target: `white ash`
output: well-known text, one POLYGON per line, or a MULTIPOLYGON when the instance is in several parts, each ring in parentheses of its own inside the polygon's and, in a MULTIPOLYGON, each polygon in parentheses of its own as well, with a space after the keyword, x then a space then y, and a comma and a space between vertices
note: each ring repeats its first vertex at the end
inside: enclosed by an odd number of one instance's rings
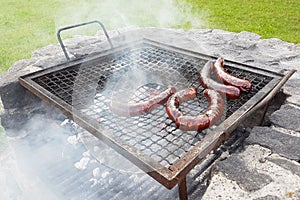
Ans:
POLYGON ((98 166, 97 168, 93 169, 93 175, 95 178, 99 178, 100 176, 100 170, 98 166))
POLYGON ((88 157, 82 157, 80 161, 75 163, 74 166, 78 169, 82 170, 86 169, 88 164, 90 160, 90 158, 88 157))
POLYGON ((69 136, 67 139, 68 143, 73 144, 71 145, 75 145, 78 144, 79 140, 79 136, 78 138, 77 135, 71 135, 73 136, 69 136))

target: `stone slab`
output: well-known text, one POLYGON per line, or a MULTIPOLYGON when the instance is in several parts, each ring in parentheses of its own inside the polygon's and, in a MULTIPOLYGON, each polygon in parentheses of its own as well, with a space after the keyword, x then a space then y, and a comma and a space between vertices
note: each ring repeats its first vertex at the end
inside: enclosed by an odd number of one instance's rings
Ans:
POLYGON ((245 165, 244 161, 236 154, 232 154, 231 156, 224 160, 216 164, 216 170, 221 172, 225 174, 225 176, 231 180, 233 180, 242 188, 248 191, 255 191, 260 189, 271 182, 272 182, 272 178, 268 175, 257 172, 255 169, 251 169, 245 165))
POLYGON ((298 105, 299 107, 300 105, 300 95, 294 95, 287 97, 286 101, 289 103, 298 105))
MULTIPOLYGON (((202 199, 204 200, 217 199, 227 199, 234 200, 247 199, 251 200, 272 199, 289 199, 296 200, 299 192, 300 184, 300 177, 294 173, 271 161, 270 158, 275 159, 281 159, 288 160, 276 154, 272 154, 271 150, 258 145, 247 145, 243 151, 232 154, 225 160, 219 161, 218 166, 223 165, 228 162, 232 163, 230 169, 229 167, 225 168, 221 171, 214 170, 208 187, 202 199), (264 174, 264 176, 270 177, 272 181, 264 185, 257 190, 251 191, 246 190, 238 181, 238 179, 251 179, 246 176, 252 176, 252 174, 242 173, 245 168, 259 174, 264 174), (240 178, 232 175, 228 176, 229 173, 239 174, 240 178), (243 170, 239 170, 240 167, 236 164, 242 164, 243 166, 243 170), (239 163, 234 161, 239 160, 239 163)), ((292 164, 296 164, 295 160, 292 164)))
POLYGON ((300 108, 296 106, 293 106, 289 104, 283 104, 280 109, 271 114, 270 119, 271 122, 276 125, 287 129, 297 131, 299 132, 300 130, 300 108))
POLYGON ((267 196, 259 197, 252 200, 281 200, 278 196, 270 195, 265 195, 267 196))
POLYGON ((289 159, 298 160, 300 160, 300 138, 298 137, 279 132, 269 127, 254 127, 251 131, 250 135, 249 136, 245 141, 249 144, 258 144, 264 147, 266 147, 272 150, 272 152, 276 153, 280 155, 289 159))
POLYGON ((294 174, 299 176, 300 178, 300 163, 299 163, 295 161, 291 161, 283 158, 277 157, 270 157, 268 158, 267 159, 267 160, 274 163, 278 165, 286 170, 288 170, 292 172, 294 174))
POLYGON ((41 101, 41 100, 22 86, 20 84, 17 80, 15 81, 7 84, 1 87, 0 85, 0 94, 2 101, 2 102, 4 109, 11 109, 20 108, 20 109, 27 106, 33 106, 41 101))
MULTIPOLYGON (((293 75, 291 79, 287 81, 283 88, 284 93, 288 95, 287 102, 290 103, 300 106, 300 89, 299 91, 300 85, 300 79, 296 78, 292 78, 295 76, 293 75)), ((297 72, 298 75, 300 72, 297 72)))

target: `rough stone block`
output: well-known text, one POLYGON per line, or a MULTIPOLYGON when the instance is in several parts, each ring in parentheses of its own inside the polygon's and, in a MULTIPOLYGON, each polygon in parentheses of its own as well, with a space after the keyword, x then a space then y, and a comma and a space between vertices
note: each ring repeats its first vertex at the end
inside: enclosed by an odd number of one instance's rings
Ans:
POLYGON ((280 158, 276 158, 270 157, 268 158, 267 159, 267 160, 274 163, 287 170, 292 172, 294 174, 299 176, 300 178, 300 164, 286 159, 280 158))
POLYGON ((248 40, 238 40, 236 41, 231 41, 230 45, 235 47, 237 49, 243 49, 254 50, 256 47, 256 42, 255 42, 248 40))
MULTIPOLYGON (((290 170, 287 170, 283 167, 271 161, 271 159, 276 159, 285 160, 294 164, 298 165, 297 161, 291 161, 271 152, 272 151, 259 145, 247 145, 244 150, 238 153, 230 154, 226 160, 218 161, 216 165, 218 170, 214 170, 208 187, 202 199, 235 199, 233 200, 244 199, 258 200, 265 199, 288 199, 286 198, 296 199, 300 186, 300 177, 295 173, 290 170), (260 188, 252 191, 246 190, 244 185, 239 182, 240 179, 244 181, 246 180, 251 181, 259 181, 260 188), (272 181, 267 184, 261 184, 264 183, 260 181, 264 177, 271 178, 272 181), (262 177, 256 179, 258 174, 262 174, 262 177), (253 174, 249 174, 249 172, 254 172, 253 174)), ((252 187, 258 188, 257 185, 252 187)))
POLYGON ((295 104, 300 106, 300 95, 291 95, 293 96, 289 96, 286 100, 288 103, 295 104))
MULTIPOLYGON (((296 71, 288 80, 285 84, 283 88, 284 92, 289 95, 300 95, 300 90, 299 92, 298 87, 300 87, 300 73, 299 69, 296 68, 298 67, 295 67, 296 71)), ((300 58, 299 57, 299 62, 292 63, 296 65, 295 66, 299 66, 300 62, 300 58)))
POLYGON ((270 117, 270 121, 274 124, 282 127, 288 129, 296 131, 300 131, 300 110, 298 107, 287 104, 283 104, 280 109, 274 112, 270 117))
POLYGON ((278 154, 284 157, 295 160, 300 160, 300 138, 298 137, 279 132, 269 127, 254 127, 251 132, 249 136, 246 140, 247 143, 252 144, 258 144, 262 146, 266 147, 272 150, 273 152, 278 154))
POLYGON ((22 125, 23 127, 28 119, 28 115, 25 112, 21 111, 9 112, 9 110, 6 110, 6 111, 4 114, 0 115, 1 119, 1 124, 6 130, 6 134, 9 136, 15 136, 18 131, 22 129, 22 125))
POLYGON ((19 82, 11 82, 6 85, 2 86, 0 86, 0 94, 2 102, 4 109, 8 109, 21 108, 25 106, 28 106, 33 105, 41 101, 41 100, 22 86, 21 86, 19 82))
POLYGON ((290 79, 289 79, 285 85, 284 84, 283 90, 285 94, 289 95, 288 99, 287 97, 287 102, 290 103, 300 106, 300 89, 299 91, 300 85, 300 79, 294 78, 290 79))
POLYGON ((237 154, 232 154, 231 156, 224 160, 216 164, 216 170, 224 173, 226 177, 237 182, 238 185, 248 191, 253 191, 258 190, 271 182, 272 182, 272 178, 268 175, 257 172, 255 169, 251 169, 246 166, 243 160, 241 160, 237 154))
POLYGON ((237 34, 237 39, 242 39, 246 40, 257 41, 261 39, 261 36, 257 34, 245 31, 243 31, 237 34))
POLYGON ((252 200, 279 200, 281 199, 277 196, 271 195, 266 195, 268 196, 259 197, 252 200))

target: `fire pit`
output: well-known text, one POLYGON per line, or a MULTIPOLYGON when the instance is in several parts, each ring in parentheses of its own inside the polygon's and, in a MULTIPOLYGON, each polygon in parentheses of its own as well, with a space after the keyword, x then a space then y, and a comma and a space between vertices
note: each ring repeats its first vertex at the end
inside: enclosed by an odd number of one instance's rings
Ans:
MULTIPOLYGON (((200 94, 204 89, 198 81, 198 71, 208 60, 216 59, 216 57, 199 53, 151 40, 146 38, 125 44, 114 48, 107 34, 106 35, 111 46, 109 50, 73 60, 70 60, 62 42, 61 43, 68 62, 54 67, 20 77, 19 80, 22 85, 42 99, 61 110, 61 112, 121 154, 164 186, 169 189, 179 184, 180 199, 187 199, 186 176, 195 165, 200 162, 213 150, 218 148, 222 142, 228 139, 232 131, 247 117, 260 107, 269 101, 276 93, 287 79, 292 75, 294 71, 284 71, 280 73, 270 71, 232 61, 227 61, 225 67, 228 71, 236 76, 250 80, 253 85, 253 90, 248 93, 243 93, 239 99, 233 100, 227 100, 224 115, 221 121, 217 124, 204 131, 182 131, 176 128, 175 123, 171 121, 165 111, 165 107, 161 106, 146 114, 134 117, 122 117, 114 114, 110 111, 109 104, 113 98, 127 98, 132 102, 138 102, 150 98, 153 93, 162 91, 169 86, 174 86, 177 90, 191 86, 196 87, 200 94), (136 78, 137 74, 143 78, 136 78)), ((183 112, 190 114, 199 113, 207 107, 208 102, 201 94, 195 99, 183 104, 183 112)), ((72 26, 64 29, 76 27, 72 26)))

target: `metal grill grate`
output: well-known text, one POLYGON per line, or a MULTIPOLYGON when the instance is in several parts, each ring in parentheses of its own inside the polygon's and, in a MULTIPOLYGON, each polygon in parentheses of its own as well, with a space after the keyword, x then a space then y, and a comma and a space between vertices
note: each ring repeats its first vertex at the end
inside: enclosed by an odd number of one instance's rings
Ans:
POLYGON ((261 100, 273 89, 283 75, 227 60, 225 68, 235 76, 249 79, 253 85, 253 90, 248 93, 243 93, 239 99, 226 101, 224 116, 220 122, 214 126, 201 132, 193 131, 184 132, 176 128, 175 124, 169 119, 165 111, 165 106, 161 106, 146 114, 134 117, 120 117, 110 112, 109 104, 112 100, 121 99, 137 102, 145 100, 170 86, 174 86, 178 90, 188 87, 196 87, 199 93, 196 99, 183 103, 180 107, 184 113, 195 115, 206 109, 208 105, 207 99, 200 93, 204 90, 198 81, 199 70, 206 62, 214 57, 201 54, 143 39, 142 41, 120 47, 79 60, 28 75, 20 78, 20 83, 42 98, 58 107, 70 118, 76 118, 79 124, 87 129, 97 137, 102 139, 138 166, 143 169, 145 165, 155 171, 156 175, 150 174, 170 189, 178 180, 177 176, 183 171, 188 172, 189 164, 181 164, 187 162, 196 164, 186 158, 195 160, 194 152, 202 153, 199 141, 208 140, 205 152, 217 145, 214 138, 222 137, 220 133, 216 136, 212 135, 216 128, 225 123, 227 128, 238 121, 238 116, 250 109, 261 100))
MULTIPOLYGON (((204 110, 208 105, 207 100, 200 93, 204 90, 198 81, 198 69, 205 64, 206 60, 185 55, 149 46, 132 49, 117 54, 104 61, 92 66, 87 66, 83 65, 73 68, 54 72, 50 74, 40 77, 34 79, 34 81, 67 103, 77 108, 84 108, 81 110, 85 115, 98 121, 100 125, 110 130, 119 138, 130 145, 135 147, 143 152, 166 167, 176 162, 180 157, 205 136, 206 131, 198 132, 184 132, 176 128, 175 124, 169 119, 163 106, 159 107, 148 114, 130 118, 120 117, 111 113, 108 105, 113 97, 117 94, 118 98, 123 98, 129 95, 132 102, 137 102, 145 100, 149 98, 151 94, 163 90, 166 86, 171 85, 177 88, 183 88, 192 86, 197 87, 200 92, 197 99, 185 103, 181 106, 183 111, 190 114, 195 115, 204 110), (127 87, 131 84, 132 78, 137 75, 142 77, 137 78, 147 79, 145 84, 134 90, 127 87), (125 80, 121 78, 125 75, 129 74, 125 80)), ((227 101, 226 117, 228 117, 259 91, 263 87, 270 82, 271 78, 266 76, 227 66, 226 67, 231 73, 239 77, 246 77, 253 83, 254 89, 249 93, 242 94, 240 100, 231 100, 227 101)), ((133 80, 144 82, 146 80, 133 80)))

